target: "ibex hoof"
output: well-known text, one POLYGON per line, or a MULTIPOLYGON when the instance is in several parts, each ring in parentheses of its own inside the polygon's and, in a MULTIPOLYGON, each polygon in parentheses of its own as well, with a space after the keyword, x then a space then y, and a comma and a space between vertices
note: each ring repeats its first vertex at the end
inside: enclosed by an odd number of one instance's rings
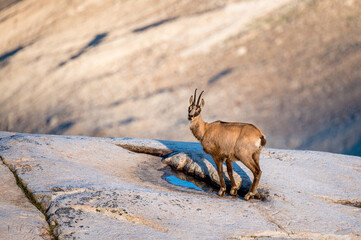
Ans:
POLYGON ((248 192, 245 196, 244 198, 247 202, 249 199, 253 199, 255 195, 254 193, 250 192, 248 192))
POLYGON ((238 191, 237 187, 232 187, 230 191, 230 193, 232 196, 236 196, 238 191))
POLYGON ((258 192, 254 193, 252 192, 248 192, 245 196, 244 198, 247 202, 249 199, 262 199, 261 193, 260 195, 258 192))
POLYGON ((225 188, 221 188, 218 193, 219 196, 222 197, 225 195, 226 188, 225 190, 225 188))

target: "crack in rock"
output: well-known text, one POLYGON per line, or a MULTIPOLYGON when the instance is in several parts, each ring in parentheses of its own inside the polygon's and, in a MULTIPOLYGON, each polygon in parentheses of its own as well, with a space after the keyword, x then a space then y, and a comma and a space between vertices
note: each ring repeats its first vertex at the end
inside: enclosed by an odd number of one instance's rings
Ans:
POLYGON ((14 172, 11 167, 6 163, 4 158, 1 155, 0 157, 0 162, 6 166, 13 175, 19 188, 21 189, 25 196, 33 206, 37 208, 45 218, 45 222, 48 224, 49 230, 48 228, 48 233, 52 239, 58 239, 58 237, 54 234, 53 230, 56 225, 57 224, 54 225, 50 224, 48 220, 48 216, 46 214, 44 209, 42 209, 41 205, 36 199, 33 194, 28 190, 26 186, 21 179, 17 174, 15 170, 14 172))
POLYGON ((326 239, 341 240, 345 240, 356 239, 357 236, 353 235, 354 234, 348 235, 341 235, 322 233, 307 233, 309 232, 292 233, 288 234, 283 232, 275 231, 261 231, 263 232, 259 232, 250 234, 246 234, 238 236, 231 236, 226 238, 229 239, 240 239, 244 240, 263 239, 310 239, 308 240, 315 239, 326 239))
POLYGON ((356 207, 357 208, 361 208, 361 200, 355 199, 339 199, 323 196, 315 196, 321 199, 325 200, 329 202, 340 204, 348 206, 356 207))
POLYGON ((84 205, 72 205, 72 208, 77 211, 81 210, 82 211, 90 213, 95 213, 99 214, 118 220, 123 221, 125 220, 133 223, 147 225, 145 226, 151 227, 164 232, 168 232, 167 228, 156 224, 149 221, 143 218, 137 216, 131 215, 123 208, 113 208, 95 207, 84 205))

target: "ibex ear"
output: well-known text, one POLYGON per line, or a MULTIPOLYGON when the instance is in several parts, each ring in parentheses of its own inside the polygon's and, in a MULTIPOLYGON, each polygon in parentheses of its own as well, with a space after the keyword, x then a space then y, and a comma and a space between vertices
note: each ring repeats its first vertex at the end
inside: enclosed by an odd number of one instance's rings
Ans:
POLYGON ((194 104, 193 103, 193 95, 192 95, 189 100, 190 105, 194 104))
POLYGON ((205 102, 203 98, 201 100, 200 108, 204 108, 203 107, 205 104, 205 102))

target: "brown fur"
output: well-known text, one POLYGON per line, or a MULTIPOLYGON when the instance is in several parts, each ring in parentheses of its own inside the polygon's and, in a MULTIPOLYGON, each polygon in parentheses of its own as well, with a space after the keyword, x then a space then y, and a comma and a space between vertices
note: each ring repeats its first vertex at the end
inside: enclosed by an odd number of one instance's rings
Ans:
POLYGON ((250 191, 246 194, 245 199, 247 200, 257 195, 257 188, 262 172, 259 165, 259 157, 261 150, 266 143, 266 137, 259 128, 251 124, 245 123, 231 123, 219 121, 208 123, 203 121, 200 113, 201 109, 204 104, 204 100, 202 99, 202 105, 196 105, 191 101, 188 117, 191 123, 190 128, 193 134, 200 142, 205 152, 211 155, 216 165, 220 181, 220 188, 219 195, 223 196, 226 189, 225 182, 223 176, 223 162, 226 161, 228 173, 232 184, 231 195, 236 195, 238 190, 233 177, 233 161, 240 161, 253 172, 254 178, 250 191))

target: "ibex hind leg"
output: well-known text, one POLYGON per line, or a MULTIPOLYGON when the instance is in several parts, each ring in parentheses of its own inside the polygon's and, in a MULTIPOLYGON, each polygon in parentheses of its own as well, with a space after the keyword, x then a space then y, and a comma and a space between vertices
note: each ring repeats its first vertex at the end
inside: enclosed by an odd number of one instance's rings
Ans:
POLYGON ((257 191, 257 187, 261 176, 262 171, 260 170, 259 163, 259 154, 258 156, 253 154, 252 156, 246 155, 241 156, 237 156, 237 157, 246 167, 250 169, 254 176, 253 182, 249 191, 245 196, 244 199, 247 200, 248 200, 255 197, 258 198, 260 197, 257 191))
POLYGON ((257 164, 258 166, 259 164, 259 159, 261 151, 262 150, 257 150, 257 151, 253 153, 252 158, 257 164))
POLYGON ((258 199, 262 198, 260 197, 262 196, 258 193, 257 189, 262 173, 262 172, 259 165, 260 150, 258 150, 252 155, 252 159, 254 160, 256 167, 257 174, 254 178, 254 183, 253 181, 254 187, 253 192, 251 187, 251 191, 255 194, 253 195, 258 199))
POLYGON ((230 179, 231 183, 231 189, 230 193, 232 196, 236 196, 237 195, 238 187, 234 179, 233 174, 233 161, 231 159, 227 159, 226 162, 227 169, 228 175, 230 179))

